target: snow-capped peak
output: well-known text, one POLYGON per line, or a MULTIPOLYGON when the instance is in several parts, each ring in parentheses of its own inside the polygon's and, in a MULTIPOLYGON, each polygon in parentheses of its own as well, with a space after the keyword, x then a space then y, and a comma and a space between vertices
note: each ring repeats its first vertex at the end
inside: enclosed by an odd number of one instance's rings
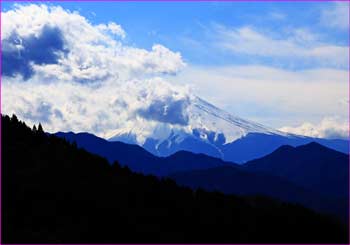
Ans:
POLYGON ((156 145, 160 144, 164 141, 169 140, 170 137, 178 143, 190 136, 209 143, 220 141, 223 145, 234 141, 244 136, 249 133, 256 133, 273 134, 287 136, 287 134, 262 125, 257 123, 234 116, 229 113, 222 110, 198 97, 193 97, 183 113, 186 113, 186 117, 188 118, 188 124, 184 125, 174 124, 156 121, 148 120, 140 118, 129 128, 121 128, 116 130, 106 138, 112 141, 116 141, 116 140, 135 144, 144 145, 147 139, 152 139, 156 141, 156 145))

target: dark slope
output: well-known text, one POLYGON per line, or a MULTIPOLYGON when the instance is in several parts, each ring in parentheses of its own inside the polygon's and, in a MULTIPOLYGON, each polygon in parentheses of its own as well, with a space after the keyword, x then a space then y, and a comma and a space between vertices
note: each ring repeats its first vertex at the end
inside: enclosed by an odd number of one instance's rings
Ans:
POLYGON ((77 146, 83 148, 92 153, 97 154, 106 158, 111 162, 117 161, 122 165, 127 165, 130 169, 134 171, 148 174, 152 174, 160 176, 164 176, 174 172, 200 169, 204 169, 226 165, 226 164, 235 165, 232 163, 226 163, 219 159, 201 154, 197 154, 189 152, 180 151, 168 157, 157 157, 148 152, 141 147, 136 145, 127 144, 120 142, 110 142, 88 133, 81 133, 75 134, 71 132, 69 133, 64 133, 60 132, 55 134, 56 136, 64 138, 71 142, 76 142, 77 146))
POLYGON ((157 171, 162 161, 157 157, 148 152, 141 147, 137 145, 127 144, 120 142, 110 142, 91 134, 87 133, 78 133, 76 134, 72 132, 66 133, 59 132, 54 135, 63 138, 71 142, 76 142, 77 146, 86 150, 92 153, 97 154, 101 156, 106 158, 111 163, 118 161, 122 165, 127 165, 131 170, 144 173, 153 173, 157 171))
POLYGON ((303 187, 326 196, 330 196, 344 198, 348 198, 349 188, 349 156, 345 154, 333 150, 314 142, 299 147, 283 146, 272 153, 262 158, 247 162, 243 167, 248 170, 256 172, 262 172, 281 177, 303 187))
POLYGON ((241 195, 250 195, 255 194, 279 197, 283 200, 294 200, 299 195, 302 199, 307 197, 308 192, 302 188, 296 186, 278 177, 271 176, 246 172, 239 169, 228 166, 218 167, 209 169, 175 173, 170 175, 168 175, 179 183, 196 188, 202 188, 213 191, 220 191, 226 193, 233 193, 241 195))
POLYGON ((266 155, 271 153, 280 147, 284 145, 298 146, 306 144, 313 142, 316 142, 332 149, 345 153, 349 153, 349 141, 337 139, 325 139, 305 137, 301 137, 293 136, 287 137, 279 135, 269 134, 254 133, 250 133, 245 136, 231 143, 220 146, 223 154, 223 159, 227 161, 233 161, 237 163, 243 163, 255 159, 260 158, 266 155))
MULTIPOLYGON (((262 133, 250 133, 230 143, 225 143, 225 137, 222 133, 215 137, 216 133, 212 131, 206 131, 202 132, 195 128, 192 133, 182 134, 181 136, 174 134, 170 135, 167 139, 161 142, 152 138, 147 138, 142 147, 154 155, 161 157, 165 157, 173 154, 179 151, 187 151, 196 153, 200 153, 215 157, 220 158, 226 161, 234 162, 240 164, 259 158, 271 153, 281 146, 285 145, 298 146, 310 143, 311 142, 316 142, 329 148, 348 154, 349 152, 349 141, 341 139, 324 139, 293 135, 285 135, 262 133), (205 141, 200 137, 201 133, 205 133, 206 137, 207 136, 205 141)), ((131 144, 136 144, 136 135, 131 133, 111 138, 110 141, 119 141, 131 144)))
POLYGON ((348 222, 348 201, 344 198, 334 198, 324 197, 319 194, 298 186, 282 178, 260 173, 251 173, 244 170, 227 166, 208 169, 175 173, 168 176, 174 180, 179 184, 194 189, 201 188, 208 191, 219 191, 228 194, 251 195, 260 195, 267 196, 288 202, 300 204, 317 211, 331 215, 342 221, 348 222))
MULTIPOLYGON (((119 142, 110 142, 90 134, 84 133, 57 133, 56 135, 64 138, 91 152, 107 158, 110 162, 117 161, 121 164, 127 166, 132 170, 137 172, 162 176, 168 175, 178 183, 194 188, 200 187, 209 190, 217 190, 229 194, 254 194, 265 195, 282 200, 304 205, 315 210, 335 215, 343 220, 347 217, 348 203, 343 196, 334 198, 322 197, 324 194, 313 190, 309 190, 307 186, 288 180, 269 172, 264 172, 252 170, 245 165, 241 166, 202 154, 196 154, 184 151, 180 151, 168 157, 156 157, 137 145, 132 145, 119 142)), ((277 154, 282 153, 281 157, 290 157, 288 149, 293 147, 284 146, 274 152, 277 154), (287 149, 286 153, 283 149, 287 149)), ((331 173, 335 178, 344 173, 335 171, 331 173)), ((328 184, 329 179, 322 179, 323 186, 328 184)), ((302 168, 299 175, 303 175, 302 168)), ((337 185, 343 184, 342 187, 345 187, 344 182, 337 185)), ((337 157, 332 160, 337 161, 337 157)), ((313 166, 316 170, 319 168, 313 166)))
POLYGON ((2 117, 2 243, 258 243, 347 243, 347 228, 326 217, 299 206, 281 203, 265 198, 245 198, 201 191, 194 192, 189 189, 178 187, 172 180, 160 180, 155 177, 132 173, 126 168, 121 168, 117 163, 112 166, 104 159, 80 149, 60 138, 45 135, 42 131, 33 131, 15 118, 2 117))

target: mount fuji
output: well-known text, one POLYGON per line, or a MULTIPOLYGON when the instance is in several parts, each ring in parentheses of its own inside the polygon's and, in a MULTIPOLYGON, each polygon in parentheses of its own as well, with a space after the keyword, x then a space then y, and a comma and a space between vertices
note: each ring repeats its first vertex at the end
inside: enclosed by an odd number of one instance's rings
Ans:
POLYGON ((298 146, 312 142, 316 142, 320 144, 341 152, 349 154, 349 141, 340 139, 328 139, 314 138, 287 133, 247 120, 234 116, 229 113, 222 110, 198 97, 194 97, 187 102, 186 106, 171 108, 172 105, 162 104, 153 109, 152 113, 157 115, 157 120, 153 120, 151 130, 148 124, 147 129, 142 127, 120 128, 107 137, 109 141, 119 141, 130 144, 136 144, 143 147, 148 151, 157 156, 169 156, 179 151, 183 150, 197 153, 201 153, 228 161, 239 163, 243 163, 253 159, 259 158, 272 152, 282 145, 298 146), (170 116, 180 118, 176 123, 170 123, 159 119, 170 116))

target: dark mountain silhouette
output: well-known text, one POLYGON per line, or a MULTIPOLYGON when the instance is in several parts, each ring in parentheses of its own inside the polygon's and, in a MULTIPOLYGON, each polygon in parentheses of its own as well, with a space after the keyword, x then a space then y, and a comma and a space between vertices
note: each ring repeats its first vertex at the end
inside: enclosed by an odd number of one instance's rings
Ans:
POLYGON ((140 145, 155 156, 164 157, 174 154, 179 151, 187 151, 195 153, 200 153, 219 158, 223 160, 241 164, 254 159, 262 157, 273 152, 281 146, 285 145, 298 146, 314 142, 316 142, 327 147, 347 154, 349 153, 349 141, 341 139, 329 139, 315 138, 293 135, 283 135, 271 133, 250 133, 230 143, 225 143, 225 138, 223 134, 219 134, 215 137, 216 133, 212 131, 205 131, 193 130, 193 133, 171 134, 166 140, 161 141, 151 138, 147 138, 143 144, 139 144, 136 139, 136 134, 129 133, 108 139, 113 142, 118 141, 130 144, 136 144, 140 145), (199 136, 205 132, 206 138, 205 140, 199 136))
POLYGON ((247 162, 244 166, 248 170, 256 172, 261 172, 281 177, 299 186, 301 186, 325 196, 330 196, 344 198, 348 198, 349 188, 349 156, 316 143, 313 142, 305 145, 296 147, 288 146, 283 146, 272 153, 262 158, 247 162))
POLYGON ((345 153, 349 153, 349 141, 345 140, 337 139, 326 139, 316 138, 297 136, 291 136, 287 137, 279 135, 273 134, 250 133, 245 136, 231 143, 227 144, 221 146, 222 153, 224 157, 222 158, 227 161, 234 161, 237 163, 242 163, 259 158, 271 153, 280 147, 284 145, 298 146, 310 143, 315 142, 332 149, 345 153))
POLYGON ((189 152, 180 151, 168 157, 156 157, 141 147, 136 145, 121 143, 123 142, 111 142, 87 133, 64 133, 60 132, 55 134, 56 136, 64 138, 71 142, 76 142, 78 147, 80 147, 92 153, 97 154, 106 158, 112 163, 117 160, 121 165, 125 165, 134 171, 146 174, 152 174, 160 176, 164 176, 174 172, 201 169, 205 169, 229 164, 233 166, 236 164, 225 162, 216 158, 207 156, 203 154, 197 154, 189 152))
POLYGON ((177 186, 172 180, 132 173, 127 167, 122 167, 116 162, 112 165, 105 159, 78 148, 76 144, 52 135, 47 135, 41 130, 32 130, 15 117, 2 116, 2 243, 184 243, 348 243, 347 227, 327 217, 313 212, 301 206, 278 202, 265 197, 243 197, 199 190, 195 191, 177 186))
POLYGON ((260 195, 272 197, 280 200, 299 204, 320 212, 332 215, 345 222, 348 222, 348 202, 346 198, 335 198, 325 197, 319 193, 315 193, 305 188, 299 186, 291 182, 279 177, 260 173, 251 173, 244 170, 228 166, 223 166, 209 169, 188 171, 171 174, 169 177, 175 180, 179 184, 194 189, 201 188, 208 191, 219 191, 228 194, 251 195, 260 195))
MULTIPOLYGON (((196 154, 184 151, 180 151, 168 157, 156 157, 139 146, 117 142, 110 142, 91 134, 83 133, 75 134, 71 132, 69 133, 56 133, 57 136, 62 137, 71 142, 76 142, 78 147, 81 147, 92 153, 105 157, 111 162, 118 161, 122 166, 127 166, 132 170, 140 173, 149 174, 153 174, 159 176, 168 176, 173 179, 178 183, 193 188, 201 188, 212 191, 213 190, 220 191, 229 194, 241 194, 246 195, 257 194, 272 197, 281 200, 300 204, 318 211, 335 215, 343 220, 347 217, 348 204, 347 199, 343 196, 329 197, 302 184, 296 183, 269 172, 254 171, 244 165, 239 165, 232 163, 223 161, 219 159, 202 154, 196 154)), ((335 179, 342 174, 343 169, 338 169, 331 173, 335 179)), ((283 149, 293 148, 288 146, 284 146, 274 152, 274 154, 282 153, 282 157, 284 156, 283 149)), ((333 182, 327 184, 328 179, 322 179, 323 185, 333 185, 333 182)), ((346 190, 346 185, 342 182, 337 186, 346 190)), ((312 167, 318 171, 317 160, 316 165, 312 167)), ((285 155, 289 158, 288 151, 285 155)), ((334 151, 336 155, 341 153, 334 151)), ((299 170, 301 176, 303 170, 299 170)), ((337 157, 332 160, 337 161, 337 157)))

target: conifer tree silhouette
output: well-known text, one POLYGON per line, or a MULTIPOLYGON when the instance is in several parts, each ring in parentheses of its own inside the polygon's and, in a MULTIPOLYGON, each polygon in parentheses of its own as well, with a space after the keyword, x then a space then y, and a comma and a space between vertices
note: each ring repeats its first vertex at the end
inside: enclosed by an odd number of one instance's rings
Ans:
POLYGON ((44 131, 42 127, 41 123, 39 123, 38 128, 38 133, 40 134, 44 134, 44 131))

